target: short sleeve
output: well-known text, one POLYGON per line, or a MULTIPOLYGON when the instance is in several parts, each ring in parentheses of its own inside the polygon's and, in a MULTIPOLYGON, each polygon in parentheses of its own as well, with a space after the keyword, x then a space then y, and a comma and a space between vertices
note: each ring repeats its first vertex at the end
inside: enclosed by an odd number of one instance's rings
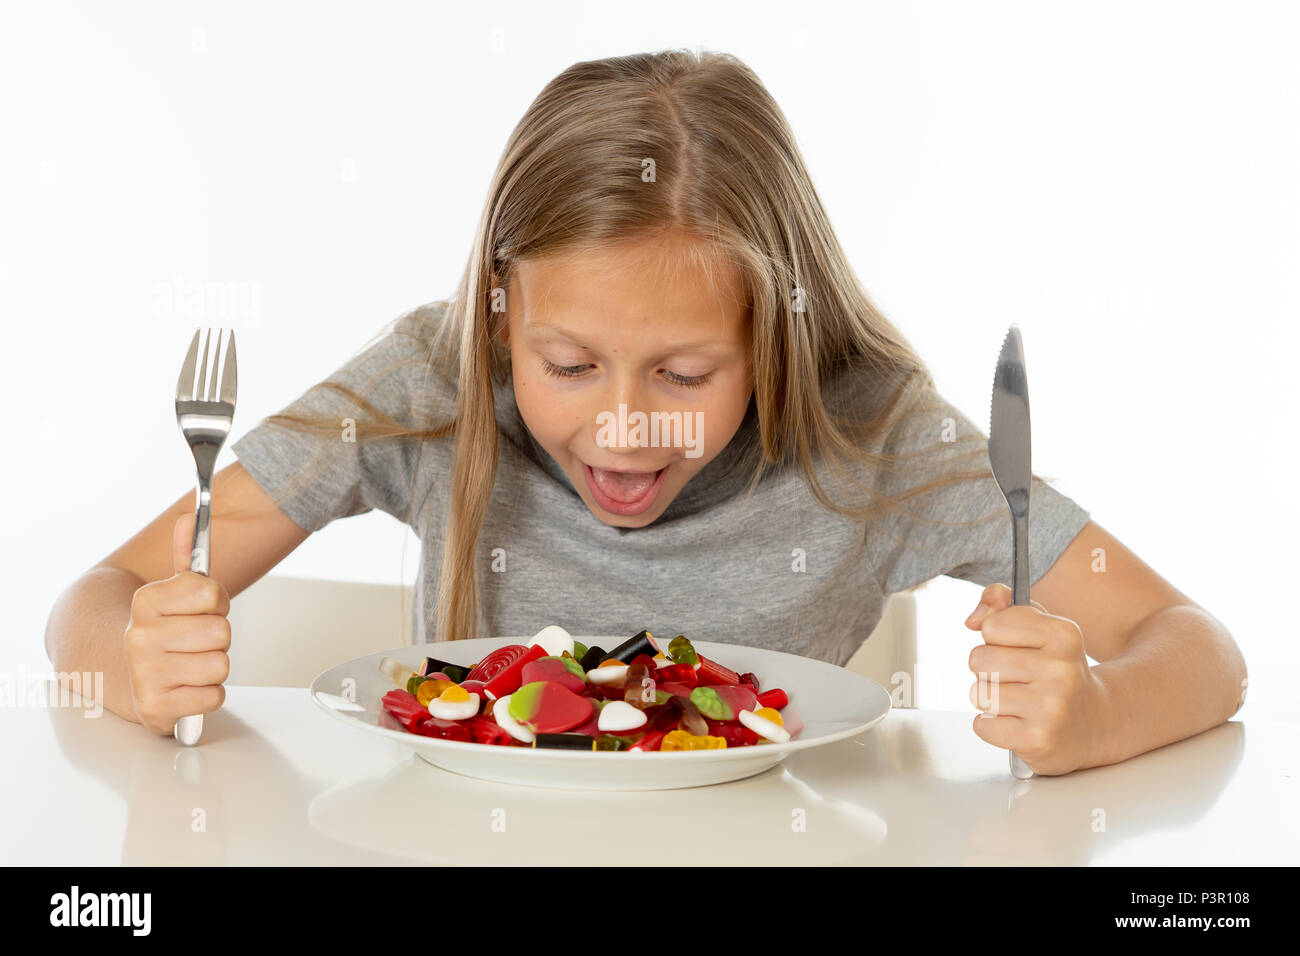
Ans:
MULTIPOLYGON (((919 488, 925 489, 901 502, 901 510, 890 512, 867 528, 868 544, 875 554, 883 592, 898 593, 942 574, 986 586, 995 582, 1013 584, 1012 524, 1008 506, 994 479, 988 459, 987 436, 967 416, 931 389, 923 402, 915 404, 889 428, 883 451, 903 457, 896 472, 889 472, 880 484, 891 496, 919 488)), ((1042 577, 1091 518, 1088 511, 1036 475, 1031 483, 1029 518, 1030 586, 1042 577)))
POLYGON ((396 437, 367 437, 367 421, 412 428, 428 428, 454 416, 454 391, 429 361, 432 330, 445 315, 445 304, 433 302, 390 322, 378 336, 319 385, 314 386, 277 413, 321 422, 310 428, 264 419, 231 446, 243 467, 291 520, 307 531, 316 532, 332 521, 378 509, 406 521, 415 480, 418 440, 396 437), (362 405, 349 392, 361 397, 362 405))

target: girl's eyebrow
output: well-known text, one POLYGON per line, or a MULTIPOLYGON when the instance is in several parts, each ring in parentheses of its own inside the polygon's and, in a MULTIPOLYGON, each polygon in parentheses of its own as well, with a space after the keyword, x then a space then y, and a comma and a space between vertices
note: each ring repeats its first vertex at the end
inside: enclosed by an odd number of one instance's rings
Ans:
MULTIPOLYGON (((732 345, 718 340, 699 340, 697 341, 674 345, 670 350, 673 354, 689 351, 697 351, 711 349, 730 349, 732 345)), ((566 339, 576 345, 586 348, 579 337, 557 326, 544 323, 530 323, 528 328, 539 332, 546 331, 566 339)))

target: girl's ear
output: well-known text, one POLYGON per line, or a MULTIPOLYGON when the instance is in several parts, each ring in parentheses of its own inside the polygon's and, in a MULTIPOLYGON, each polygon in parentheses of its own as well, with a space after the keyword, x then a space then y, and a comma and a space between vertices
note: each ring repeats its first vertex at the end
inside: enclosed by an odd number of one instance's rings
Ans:
POLYGON ((510 356, 510 332, 508 318, 508 312, 490 314, 490 338, 493 349, 499 349, 506 358, 510 356))
POLYGON ((510 331, 507 313, 499 313, 497 317, 497 330, 496 337, 502 349, 509 355, 510 341, 510 331))

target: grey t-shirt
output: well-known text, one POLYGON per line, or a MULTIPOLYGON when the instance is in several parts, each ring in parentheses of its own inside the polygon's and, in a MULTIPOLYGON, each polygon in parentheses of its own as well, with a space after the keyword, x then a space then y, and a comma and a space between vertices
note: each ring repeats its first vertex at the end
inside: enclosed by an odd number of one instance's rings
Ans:
MULTIPOLYGON (((557 463, 536 443, 520 418, 509 382, 494 397, 499 433, 499 470, 478 550, 484 635, 528 635, 553 622, 576 634, 632 635, 644 628, 655 634, 757 646, 845 664, 878 623, 888 596, 943 574, 984 585, 1012 580, 1011 518, 991 474, 932 488, 903 502, 907 510, 864 521, 845 517, 818 503, 798 466, 769 470, 751 496, 744 495, 752 472, 739 464, 758 436, 753 409, 727 447, 689 482, 658 519, 643 528, 612 528, 592 514, 557 463)), ((413 633, 417 642, 435 640, 435 610, 451 471, 452 439, 343 441, 344 418, 367 418, 343 393, 315 386, 282 411, 340 420, 340 434, 322 438, 263 421, 232 445, 245 469, 297 525, 315 532, 333 520, 378 509, 408 522, 422 542, 413 633)), ((455 383, 429 367, 425 329, 446 315, 446 303, 436 301, 400 317, 328 379, 363 394, 368 402, 404 424, 427 426, 455 413, 455 383)), ((1089 519, 1089 512, 1039 479, 1031 487, 1030 579, 1039 580, 1089 519)), ((934 447, 943 432, 986 448, 986 437, 964 414, 941 399, 939 408, 900 415, 870 451, 898 454, 934 447)), ((955 470, 941 450, 902 470, 873 469, 853 477, 893 496, 955 470)), ((963 470, 988 466, 986 454, 962 458, 963 470)), ((873 394, 869 383, 848 382, 850 389, 873 394)))

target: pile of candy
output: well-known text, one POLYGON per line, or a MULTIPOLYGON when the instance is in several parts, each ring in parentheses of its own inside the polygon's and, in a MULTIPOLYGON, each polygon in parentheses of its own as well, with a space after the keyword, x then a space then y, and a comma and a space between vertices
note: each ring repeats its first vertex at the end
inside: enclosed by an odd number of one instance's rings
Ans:
POLYGON ((494 651, 472 666, 461 666, 426 657, 418 673, 387 657, 379 667, 400 686, 384 695, 383 708, 407 730, 420 735, 492 745, 631 752, 705 750, 788 741, 803 728, 794 712, 781 715, 789 700, 783 689, 760 690, 758 679, 751 673, 739 674, 699 654, 683 635, 672 639, 665 653, 650 634, 643 630, 611 651, 578 643, 562 627, 552 625, 542 629, 527 645, 507 645, 494 651))

